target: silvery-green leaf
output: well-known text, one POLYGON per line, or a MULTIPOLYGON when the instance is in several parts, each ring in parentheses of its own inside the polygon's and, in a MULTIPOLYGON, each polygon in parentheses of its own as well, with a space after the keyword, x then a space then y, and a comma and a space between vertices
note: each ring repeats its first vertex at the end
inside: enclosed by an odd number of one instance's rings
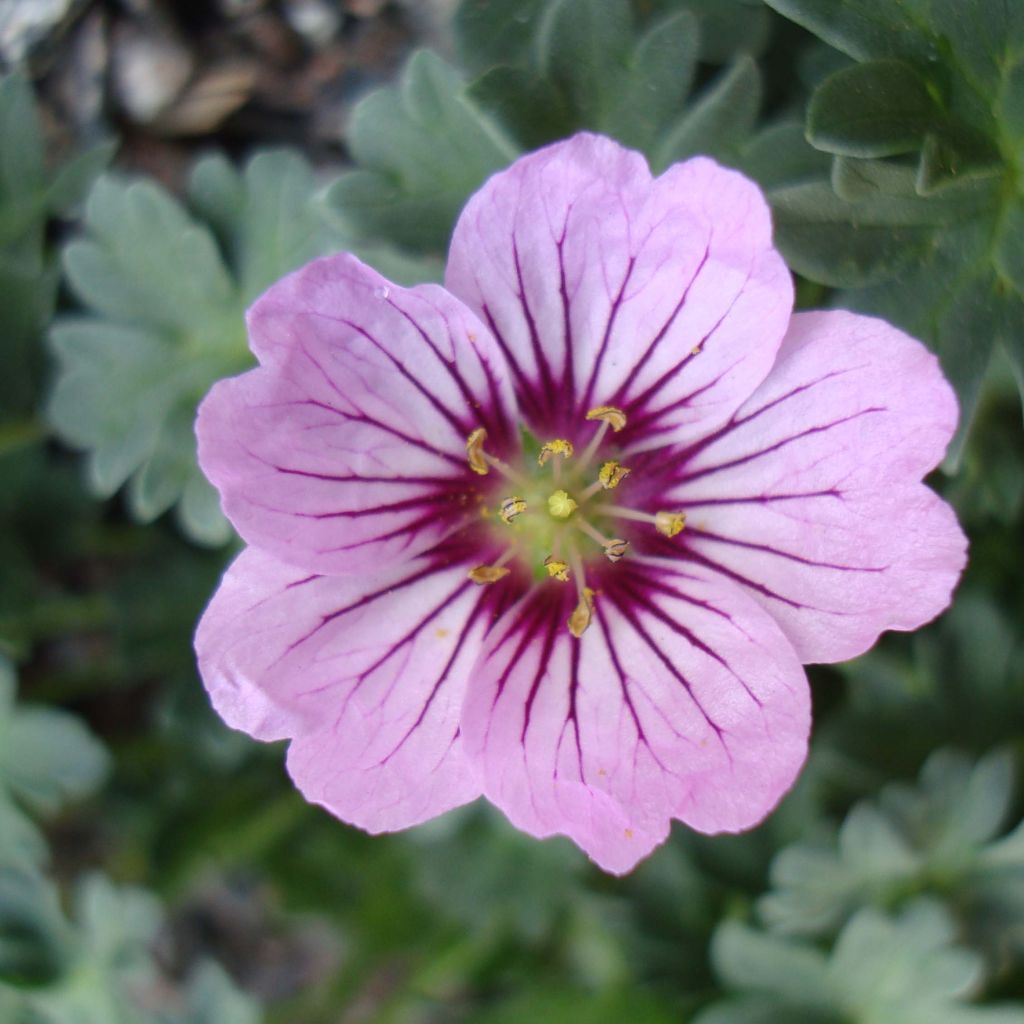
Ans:
POLYGON ((66 711, 42 706, 13 703, 14 680, 10 666, 0 658, 0 785, 18 800, 41 813, 52 814, 66 802, 92 793, 102 782, 109 768, 109 758, 105 749, 79 719, 66 711))
POLYGON ((741 57, 729 68, 720 74, 716 81, 705 90, 666 134, 660 143, 652 162, 656 171, 676 162, 701 152, 737 163, 739 146, 752 129, 761 103, 761 83, 757 66, 750 57, 741 57))
MULTIPOLYGON (((306 161, 291 151, 256 153, 239 173, 219 155, 203 157, 194 169, 188 196, 205 221, 151 181, 132 182, 108 175, 98 181, 89 195, 82 232, 64 248, 66 276, 82 307, 81 314, 57 320, 50 337, 59 368, 46 413, 61 441, 86 452, 87 475, 94 493, 106 498, 127 483, 127 503, 134 518, 148 523, 177 505, 179 524, 194 541, 215 547, 233 536, 213 493, 198 472, 193 427, 197 404, 215 381, 251 366, 244 325, 244 309, 268 284, 311 259, 341 247, 345 238, 325 221, 320 190, 306 161)), ((381 247, 382 263, 392 255, 381 247)))
POLYGON ((470 194, 493 172, 509 163, 516 153, 501 131, 466 97, 464 84, 458 72, 429 51, 418 51, 408 62, 397 85, 374 91, 357 105, 346 138, 358 169, 343 174, 330 188, 327 203, 342 225, 365 238, 382 239, 422 252, 444 252, 454 220, 470 194))
POLYGON ((238 988, 224 970, 213 961, 204 960, 194 969, 189 978, 186 992, 187 1008, 182 1024, 258 1024, 262 1019, 262 1014, 257 1003, 238 988))

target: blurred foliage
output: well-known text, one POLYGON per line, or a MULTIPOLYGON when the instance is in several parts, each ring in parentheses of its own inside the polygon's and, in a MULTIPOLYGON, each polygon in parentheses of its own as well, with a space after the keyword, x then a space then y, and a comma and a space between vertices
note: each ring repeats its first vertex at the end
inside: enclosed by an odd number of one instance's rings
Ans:
POLYGON ((948 914, 938 903, 923 900, 910 906, 894 920, 873 909, 862 909, 841 932, 829 956, 814 947, 757 931, 737 922, 727 921, 716 930, 712 945, 712 957, 717 974, 738 995, 700 1013, 694 1024, 772 1024, 782 1020, 799 1024, 1003 1024, 1020 1024, 1024 1019, 1024 1008, 1005 1006, 980 1007, 965 1004, 984 985, 984 966, 979 956, 955 944, 956 933, 948 914))
POLYGON ((1001 0, 905 0, 765 0, 856 62, 837 69, 817 85, 807 105, 806 133, 811 145, 833 157, 831 179, 794 184, 773 194, 780 247, 794 269, 816 281, 844 289, 837 303, 886 317, 927 341, 939 354, 961 400, 961 433, 952 458, 958 457, 996 344, 1004 347, 1024 390, 1024 189, 1021 174, 1024 157, 1024 7, 1001 0))
POLYGON ((67 803, 96 794, 110 769, 108 752, 79 719, 63 710, 16 703, 14 674, 9 663, 0 657, 0 1013, 13 1024, 239 1024, 257 1024, 261 1016, 254 1002, 242 994, 216 964, 207 960, 195 966, 188 981, 178 990, 159 970, 154 945, 163 922, 163 911, 155 895, 137 888, 115 886, 106 876, 94 872, 83 875, 74 886, 72 914, 65 916, 59 888, 45 870, 50 857, 45 838, 29 812, 52 819, 67 803))
MULTIPOLYGON (((193 166, 186 206, 155 183, 105 175, 93 186, 86 202, 82 233, 63 248, 64 272, 82 312, 59 317, 49 334, 59 373, 48 404, 48 417, 59 439, 86 452, 89 488, 100 497, 110 496, 127 482, 128 509, 137 521, 149 523, 173 506, 185 535, 202 544, 221 545, 233 536, 214 491, 198 469, 192 425, 198 403, 216 380, 240 372, 252 363, 244 328, 244 310, 270 283, 306 262, 352 242, 343 226, 329 226, 319 203, 319 192, 310 166, 294 151, 257 152, 239 174, 222 155, 205 156, 193 166)), ((392 277, 409 277, 412 262, 372 245, 359 251, 392 277)), ((428 277, 433 268, 420 266, 415 268, 428 277)))
POLYGON ((21 702, 8 661, 0 662, 0 1020, 21 1024, 251 1024, 446 1024, 697 1020, 701 1024, 1018 1024, 1024 1012, 1024 850, 1020 772, 1024 757, 1024 604, 1018 565, 1024 537, 1024 490, 1018 386, 1021 376, 1021 25, 1016 6, 989 0, 835 0, 464 0, 456 15, 451 63, 426 50, 412 54, 396 81, 363 97, 348 120, 343 140, 354 165, 332 177, 294 149, 194 158, 181 194, 121 169, 103 173, 114 148, 106 143, 53 166, 26 79, 0 79, 0 480, 0 649, 20 664, 21 702), (230 533, 196 467, 191 425, 196 405, 214 379, 248 367, 243 309, 277 276, 320 253, 346 246, 401 283, 440 279, 449 231, 467 195, 518 153, 584 127, 642 148, 656 169, 699 150, 748 171, 768 190, 802 305, 842 304, 882 312, 939 350, 973 425, 938 486, 955 505, 972 541, 971 562, 952 610, 917 634, 890 636, 847 665, 813 669, 816 727, 811 759, 799 784, 765 826, 743 836, 701 837, 678 827, 664 847, 624 880, 601 876, 567 840, 532 841, 487 806, 467 807, 405 834, 368 838, 302 802, 282 771, 280 746, 262 746, 224 728, 209 709, 192 665, 191 630, 230 553, 230 533), (57 442, 85 452, 87 494, 75 458, 57 442), (173 508, 183 537, 160 515, 173 508))

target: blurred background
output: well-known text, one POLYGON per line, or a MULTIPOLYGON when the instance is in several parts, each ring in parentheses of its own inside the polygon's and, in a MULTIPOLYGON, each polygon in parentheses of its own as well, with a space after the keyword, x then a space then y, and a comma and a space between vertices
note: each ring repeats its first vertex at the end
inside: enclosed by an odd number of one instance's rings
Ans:
POLYGON ((0 0, 0 1022, 15 1024, 514 1024, 662 1024, 1024 1024, 1024 832, 1020 781, 1024 732, 1024 588, 1020 585, 1024 498, 1024 9, 997 0, 315 0, 0 0), (850 664, 811 669, 816 718, 810 761, 797 787, 765 825, 741 837, 706 838, 677 825, 669 842, 624 880, 601 875, 567 840, 535 841, 516 832, 490 807, 473 805, 403 834, 370 838, 304 803, 285 777, 282 745, 261 745, 225 728, 210 710, 192 661, 192 628, 238 543, 195 464, 194 407, 213 382, 250 366, 241 314, 279 276, 321 253, 349 248, 401 284, 440 279, 450 226, 469 193, 518 154, 586 126, 644 151, 656 170, 700 151, 747 172, 766 189, 802 306, 836 305, 883 314, 936 350, 962 401, 961 430, 932 485, 953 502, 972 541, 971 562, 950 612, 916 635, 888 635, 850 664))

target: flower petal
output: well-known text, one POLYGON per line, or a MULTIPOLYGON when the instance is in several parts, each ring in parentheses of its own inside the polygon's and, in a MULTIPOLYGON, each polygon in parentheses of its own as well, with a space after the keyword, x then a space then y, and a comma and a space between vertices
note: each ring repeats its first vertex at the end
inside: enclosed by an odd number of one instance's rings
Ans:
POLYGON ((400 570, 361 578, 312 576, 251 547, 232 564, 199 625, 196 642, 200 671, 215 708, 229 725, 264 740, 292 737, 287 767, 303 794, 344 820, 376 833, 410 826, 477 797, 480 784, 464 756, 459 733, 459 714, 469 671, 479 651, 483 629, 483 593, 467 580, 465 569, 440 558, 422 557, 400 570))
POLYGON ((623 408, 633 420, 619 440, 625 446, 650 447, 679 427, 703 432, 725 421, 767 374, 786 327, 793 299, 789 271, 771 245, 771 226, 766 201, 753 183, 705 158, 690 159, 653 180, 642 156, 599 136, 582 134, 527 156, 495 176, 470 200, 455 227, 445 285, 490 324, 509 362, 521 407, 535 428, 560 436, 591 407, 605 404, 623 408))
POLYGON ((736 831, 753 825, 768 813, 793 781, 806 754, 810 710, 806 680, 791 646, 770 617, 736 587, 719 582, 702 570, 681 570, 670 561, 622 561, 596 601, 594 621, 578 641, 565 628, 566 609, 552 606, 550 589, 530 594, 495 625, 487 640, 467 695, 462 721, 466 754, 481 764, 485 795, 505 812, 516 826, 539 837, 567 834, 607 871, 625 872, 666 837, 672 817, 705 832, 736 831))
POLYGON ((838 311, 796 315, 771 375, 724 429, 678 457, 676 471, 683 480, 668 499, 689 513, 685 537, 689 553, 739 583, 779 621, 804 661, 840 661, 867 650, 884 629, 914 630, 947 606, 965 561, 966 541, 951 509, 917 480, 940 461, 957 422, 956 401, 933 356, 916 341, 882 321, 838 311))
POLYGON ((317 260, 273 287, 255 305, 248 316, 253 347, 263 366, 216 386, 201 406, 197 426, 201 467, 221 492, 225 512, 246 540, 313 572, 348 573, 383 567, 426 549, 465 522, 473 477, 466 460, 465 439, 477 426, 487 428, 492 451, 513 445, 514 406, 503 360, 487 329, 459 302, 435 285, 406 289, 391 284, 349 255, 317 260))

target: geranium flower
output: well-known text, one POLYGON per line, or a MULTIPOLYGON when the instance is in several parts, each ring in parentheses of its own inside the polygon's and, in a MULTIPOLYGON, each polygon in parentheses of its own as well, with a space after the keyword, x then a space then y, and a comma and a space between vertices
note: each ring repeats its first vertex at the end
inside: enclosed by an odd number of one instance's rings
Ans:
POLYGON ((702 832, 738 831, 760 822, 791 784, 805 757, 809 724, 808 687, 801 663, 843 660, 869 648, 883 629, 914 629, 945 608, 964 562, 965 540, 950 509, 919 481, 940 460, 955 426, 957 404, 932 354, 884 322, 844 312, 792 314, 791 276, 771 244, 769 209, 753 183, 705 158, 686 161, 653 180, 642 157, 603 137, 582 135, 521 158, 472 196, 454 231, 444 287, 398 288, 347 254, 318 260, 273 286, 251 309, 248 328, 260 367, 216 386, 200 409, 200 461, 248 548, 230 568, 197 630, 199 665, 215 706, 228 724, 266 740, 291 737, 287 768, 306 798, 373 833, 408 827, 484 794, 518 827, 536 836, 568 835, 606 870, 623 873, 663 840, 675 818, 702 832))

